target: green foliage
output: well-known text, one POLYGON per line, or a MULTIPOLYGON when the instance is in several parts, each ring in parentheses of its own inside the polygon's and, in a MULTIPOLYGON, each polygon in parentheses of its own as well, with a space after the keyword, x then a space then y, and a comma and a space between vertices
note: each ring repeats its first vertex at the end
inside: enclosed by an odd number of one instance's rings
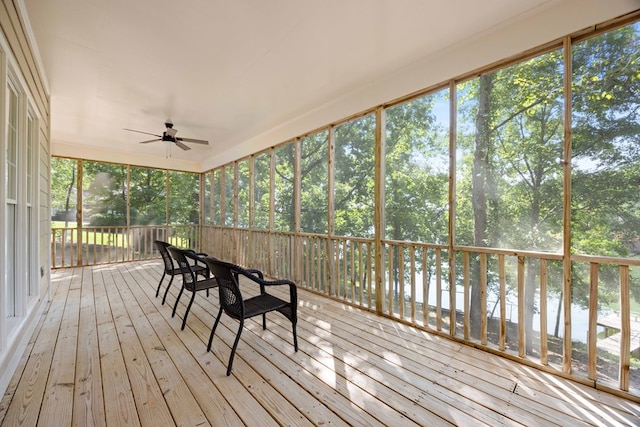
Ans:
POLYGON ((300 141, 301 147, 301 164, 300 168, 301 184, 301 193, 300 198, 301 209, 300 218, 302 231, 311 233, 326 234, 328 230, 328 133, 326 130, 304 138, 300 141))
POLYGON ((169 214, 170 224, 199 224, 199 175, 194 173, 170 171, 169 176, 169 214))
POLYGON ((275 186, 274 205, 275 209, 274 228, 279 231, 289 232, 295 230, 294 211, 294 200, 296 196, 294 188, 295 161, 294 163, 295 147, 294 143, 289 143, 278 147, 275 151, 275 176, 273 177, 275 186))
POLYGON ((269 229, 270 198, 270 157, 269 152, 264 152, 254 157, 254 227, 260 229, 269 229))
POLYGON ((371 114, 366 116, 347 122, 335 128, 335 153, 334 208, 335 219, 334 234, 342 236, 350 236, 371 238, 374 234, 373 217, 374 209, 375 155, 375 116, 371 114))

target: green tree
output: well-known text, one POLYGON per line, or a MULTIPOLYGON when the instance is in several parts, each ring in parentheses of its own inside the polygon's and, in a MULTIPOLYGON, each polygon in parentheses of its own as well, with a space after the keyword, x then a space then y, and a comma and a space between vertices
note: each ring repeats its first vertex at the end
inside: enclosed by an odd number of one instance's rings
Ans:
POLYGON ((142 167, 132 167, 130 169, 130 182, 129 186, 130 202, 130 225, 161 225, 166 223, 166 171, 162 170, 142 167))
POLYGON ((334 235, 371 238, 374 234, 374 225, 373 221, 374 201, 375 159, 374 155, 375 139, 375 115, 371 114, 363 117, 349 121, 336 127, 335 132, 334 199, 334 235))
POLYGON ((51 196, 52 220, 63 220, 65 223, 64 227, 68 227, 68 221, 76 221, 76 207, 77 193, 76 182, 77 160, 55 157, 51 158, 51 196))
MULTIPOLYGON (((447 107, 443 108, 449 95, 447 90, 424 96, 387 109, 385 168, 385 237, 394 240, 411 241, 446 244, 448 240, 448 220, 449 136, 447 107), (442 109, 446 113, 437 113, 442 109)), ((391 261, 389 266, 393 271, 394 291, 399 303, 408 291, 399 289, 400 277, 399 263, 408 263, 410 253, 405 252, 404 259, 400 259, 398 251, 396 247, 390 254, 391 261)), ((435 270, 434 251, 428 251, 427 267, 422 265, 421 256, 417 260, 416 270, 427 276, 427 284, 435 270)), ((405 283, 410 283, 409 277, 410 269, 405 268, 405 283)))
MULTIPOLYGON (((573 93, 572 128, 572 248, 574 252, 605 256, 631 256, 637 254, 636 243, 640 235, 640 196, 637 190, 640 180, 640 23, 635 23, 577 43, 572 49, 572 89, 573 93)), ((599 290, 599 302, 605 306, 616 301, 618 297, 617 268, 604 266, 601 269, 601 286, 599 290)), ((588 289, 585 275, 574 274, 573 299, 583 304, 586 300, 588 289)), ((640 301, 640 278, 632 277, 631 290, 636 300, 640 301)))

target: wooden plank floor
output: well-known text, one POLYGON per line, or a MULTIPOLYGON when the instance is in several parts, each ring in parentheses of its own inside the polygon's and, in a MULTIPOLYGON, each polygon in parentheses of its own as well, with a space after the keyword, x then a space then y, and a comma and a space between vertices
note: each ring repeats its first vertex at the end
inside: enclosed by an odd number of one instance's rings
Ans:
POLYGON ((267 332, 255 321, 249 321, 243 332, 230 378, 224 374, 237 323, 224 315, 217 331, 212 352, 207 353, 205 345, 218 307, 217 291, 207 298, 204 293, 198 294, 184 331, 179 329, 188 298, 183 296, 176 317, 171 319, 171 308, 177 293, 176 283, 166 305, 153 295, 162 270, 158 260, 132 263, 61 270, 52 273, 52 300, 43 315, 0 406, 2 426, 36 425, 75 426, 188 426, 353 425, 357 426, 522 425, 533 426, 640 425, 640 405, 451 341, 305 291, 299 290, 298 353, 293 351, 290 323, 277 313, 270 316, 267 332))

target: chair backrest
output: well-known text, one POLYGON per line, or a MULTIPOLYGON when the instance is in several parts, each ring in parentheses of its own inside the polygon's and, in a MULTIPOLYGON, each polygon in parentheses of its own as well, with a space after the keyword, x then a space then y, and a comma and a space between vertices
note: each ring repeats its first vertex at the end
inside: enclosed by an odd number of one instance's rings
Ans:
POLYGON ((171 245, 165 241, 155 240, 154 243, 155 246, 161 255, 164 263, 165 272, 170 274, 174 271, 174 266, 172 258, 168 251, 168 249, 171 245))
POLYGON ((188 289, 195 289, 194 284, 196 281, 195 274, 192 269, 190 264, 187 259, 186 251, 169 245, 168 250, 173 258, 176 262, 182 274, 183 278, 183 286, 188 289))
POLYGON ((241 292, 238 284, 237 277, 234 273, 234 269, 240 269, 236 265, 218 260, 212 257, 205 257, 204 259, 214 277, 215 277, 218 283, 220 304, 224 311, 230 316, 237 319, 242 319, 244 316, 244 305, 241 292))

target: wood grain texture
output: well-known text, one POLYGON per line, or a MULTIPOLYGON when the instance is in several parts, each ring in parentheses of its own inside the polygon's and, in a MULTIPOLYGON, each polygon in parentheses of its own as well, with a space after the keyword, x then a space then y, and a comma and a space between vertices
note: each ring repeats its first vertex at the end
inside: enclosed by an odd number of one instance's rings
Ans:
MULTIPOLYGON (((217 294, 197 296, 184 332, 180 330, 181 318, 171 318, 171 308, 154 297, 161 270, 160 261, 151 261, 53 271, 57 290, 26 357, 27 362, 13 381, 15 392, 6 395, 0 404, 7 411, 2 426, 47 424, 51 420, 38 414, 61 414, 59 425, 218 425, 222 426, 259 425, 371 425, 452 425, 473 426, 634 425, 640 416, 640 404, 588 387, 381 316, 299 289, 298 353, 293 351, 290 322, 276 313, 268 316, 268 330, 263 330, 259 319, 248 320, 241 337, 231 377, 226 376, 226 366, 238 323, 224 316, 215 335, 212 352, 206 352, 206 343, 218 306, 217 294), (76 377, 61 391, 51 385, 68 382, 68 377, 76 377), (65 361, 62 356, 71 353, 73 347, 73 361, 65 361), (68 343, 75 334, 77 347, 68 343), (55 401, 59 408, 49 407, 55 401)), ((241 288, 247 296, 257 291, 244 281, 241 288)), ((168 297, 175 300, 178 286, 168 297)))

